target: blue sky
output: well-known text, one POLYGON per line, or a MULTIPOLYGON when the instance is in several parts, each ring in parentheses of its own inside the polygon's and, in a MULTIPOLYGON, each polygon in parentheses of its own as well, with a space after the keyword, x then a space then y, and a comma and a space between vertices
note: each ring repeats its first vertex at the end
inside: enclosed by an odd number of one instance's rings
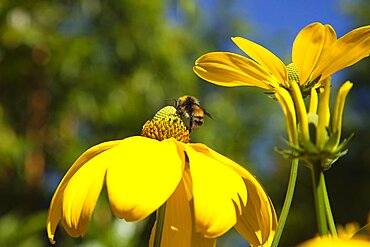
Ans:
POLYGON ((337 33, 338 37, 355 28, 350 16, 346 15, 343 10, 345 1, 337 0, 298 0, 294 1, 290 0, 272 0, 268 1, 264 0, 246 1, 239 0, 238 3, 243 5, 242 11, 241 13, 246 17, 250 24, 258 30, 266 30, 266 32, 260 32, 259 35, 262 40, 269 43, 277 36, 281 33, 286 35, 287 40, 281 40, 282 44, 286 44, 290 47, 297 32, 310 23, 318 21, 324 24, 329 24, 333 26, 337 33))
POLYGON ((274 33, 281 31, 293 31, 298 30, 310 23, 317 21, 331 24, 337 31, 340 36, 347 32, 352 27, 352 23, 350 17, 344 14, 343 11, 345 1, 337 0, 298 0, 294 1, 290 0, 273 0, 267 1, 265 0, 245 1, 240 0, 235 2, 241 5, 246 17, 248 18, 250 23, 271 31, 274 33))
MULTIPOLYGON (((243 36, 258 43, 265 46, 278 55, 282 55, 290 54, 291 46, 295 36, 302 28, 311 23, 316 21, 332 25, 336 31, 339 37, 356 27, 350 16, 343 11, 345 5, 349 0, 230 0, 228 5, 222 4, 226 11, 244 20, 249 26, 248 32, 231 34, 233 36, 243 36)), ((222 26, 222 15, 216 7, 223 0, 197 0, 202 10, 202 15, 206 21, 215 22, 222 26)), ((225 48, 230 48, 227 44, 225 48)))

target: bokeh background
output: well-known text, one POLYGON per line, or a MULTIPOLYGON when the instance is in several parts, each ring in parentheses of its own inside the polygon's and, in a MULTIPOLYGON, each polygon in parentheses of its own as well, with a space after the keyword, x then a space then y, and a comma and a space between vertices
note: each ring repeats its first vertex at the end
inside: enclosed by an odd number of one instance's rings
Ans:
MULTIPOLYGON (((207 119, 202 129, 193 132, 192 141, 204 143, 241 164, 256 174, 268 191, 279 214, 283 203, 291 163, 272 150, 275 146, 283 147, 286 135, 283 114, 277 103, 260 90, 253 88, 222 88, 200 80, 191 70, 195 59, 206 52, 219 50, 241 52, 231 43, 230 36, 243 36, 264 45, 286 62, 290 63, 290 49, 295 36, 301 28, 314 21, 332 24, 340 36, 357 27, 370 24, 370 2, 366 0, 295 1, 209 0, 121 0, 103 1, 99 0, 53 1, 1 0, 0 5, 0 246, 49 246, 45 229, 46 214, 53 192, 67 170, 80 154, 89 147, 101 142, 140 134, 142 124, 159 109, 181 95, 189 94, 198 97, 214 119, 207 119)), ((349 146, 349 153, 338 161, 326 174, 329 193, 336 222, 342 224, 355 221, 364 226, 370 209, 370 58, 364 60, 334 76, 333 94, 341 83, 348 79, 355 83, 349 95, 345 110, 344 134, 356 133, 349 146)), ((153 218, 136 223, 127 223, 112 216, 104 191, 84 239, 73 239, 58 227, 56 238, 57 246, 146 246, 153 218)), ((315 235, 316 231, 309 170, 301 165, 293 204, 280 246, 292 246, 315 235)), ((243 246, 247 245, 235 232, 231 231, 218 241, 218 246, 243 246)))

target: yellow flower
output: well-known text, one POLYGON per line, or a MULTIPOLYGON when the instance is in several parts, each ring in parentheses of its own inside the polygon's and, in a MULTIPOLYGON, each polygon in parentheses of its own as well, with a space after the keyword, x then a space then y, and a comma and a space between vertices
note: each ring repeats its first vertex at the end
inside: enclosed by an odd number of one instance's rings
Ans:
POLYGON ((229 52, 212 52, 204 55, 196 60, 194 68, 195 73, 203 79, 218 85, 230 87, 237 86, 254 86, 273 91, 280 87, 290 89, 290 81, 295 80, 300 86, 304 94, 308 93, 311 88, 319 85, 320 82, 336 72, 357 62, 370 54, 370 25, 358 28, 337 39, 334 29, 329 25, 323 25, 320 23, 312 23, 301 30, 295 39, 292 50, 292 63, 287 66, 276 56, 268 50, 260 45, 249 40, 239 37, 232 38, 232 41, 244 52, 248 55, 251 59, 229 52), (296 71, 297 77, 292 77, 290 71, 296 71))
POLYGON ((337 231, 339 238, 343 239, 348 240, 354 237, 355 234, 359 232, 360 228, 360 226, 357 222, 353 222, 351 223, 347 223, 347 224, 343 226, 344 225, 338 225, 337 227, 337 231))
POLYGON ((313 239, 307 241, 297 246, 300 247, 369 247, 370 245, 370 241, 368 241, 364 239, 345 239, 335 238, 328 236, 324 237, 317 237, 313 239))
POLYGON ((363 227, 361 230, 358 223, 352 222, 354 223, 349 223, 344 226, 339 225, 337 228, 338 233, 338 237, 334 237, 329 235, 327 236, 319 236, 304 242, 297 247, 345 247, 349 246, 354 247, 366 247, 370 246, 370 235, 365 233, 366 227, 363 227))
MULTIPOLYGON (((277 223, 275 210, 266 192, 256 178, 247 170, 203 144, 182 142, 185 134, 182 123, 176 115, 176 109, 172 107, 165 107, 151 120, 144 125, 143 132, 146 136, 136 136, 114 141, 104 142, 89 149, 79 157, 66 174, 56 190, 50 205, 47 221, 47 231, 50 242, 55 243, 54 236, 57 226, 60 222, 70 236, 79 237, 85 234, 102 188, 105 183, 111 208, 114 215, 127 221, 137 221, 145 218, 165 204, 165 216, 162 235, 161 246, 215 246, 216 239, 233 227, 249 242, 254 246, 271 243, 277 223), (167 136, 162 136, 158 140, 146 137, 159 136, 160 130, 166 130, 167 136), (162 121, 166 117, 168 125, 162 121)), ((153 229, 149 246, 153 246, 153 229)))

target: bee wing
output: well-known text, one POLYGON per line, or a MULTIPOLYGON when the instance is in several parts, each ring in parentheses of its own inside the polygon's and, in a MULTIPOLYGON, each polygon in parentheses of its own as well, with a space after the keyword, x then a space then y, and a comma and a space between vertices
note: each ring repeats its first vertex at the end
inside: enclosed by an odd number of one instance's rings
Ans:
POLYGON ((212 119, 214 118, 209 114, 211 113, 209 113, 203 108, 202 108, 204 112, 204 114, 211 118, 212 119))
POLYGON ((196 105, 202 109, 205 115, 206 115, 212 119, 213 119, 209 112, 208 112, 202 107, 198 104, 195 103, 195 105, 196 105))

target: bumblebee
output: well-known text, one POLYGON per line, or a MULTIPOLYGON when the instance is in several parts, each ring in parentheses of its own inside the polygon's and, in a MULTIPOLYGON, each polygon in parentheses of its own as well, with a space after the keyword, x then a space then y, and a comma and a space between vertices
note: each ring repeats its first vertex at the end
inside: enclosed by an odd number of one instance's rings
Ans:
POLYGON ((201 107, 198 99, 192 96, 185 95, 178 98, 176 101, 175 107, 178 115, 186 118, 189 119, 189 132, 200 127, 204 122, 204 115, 206 115, 212 119, 211 115, 203 108, 201 107))

